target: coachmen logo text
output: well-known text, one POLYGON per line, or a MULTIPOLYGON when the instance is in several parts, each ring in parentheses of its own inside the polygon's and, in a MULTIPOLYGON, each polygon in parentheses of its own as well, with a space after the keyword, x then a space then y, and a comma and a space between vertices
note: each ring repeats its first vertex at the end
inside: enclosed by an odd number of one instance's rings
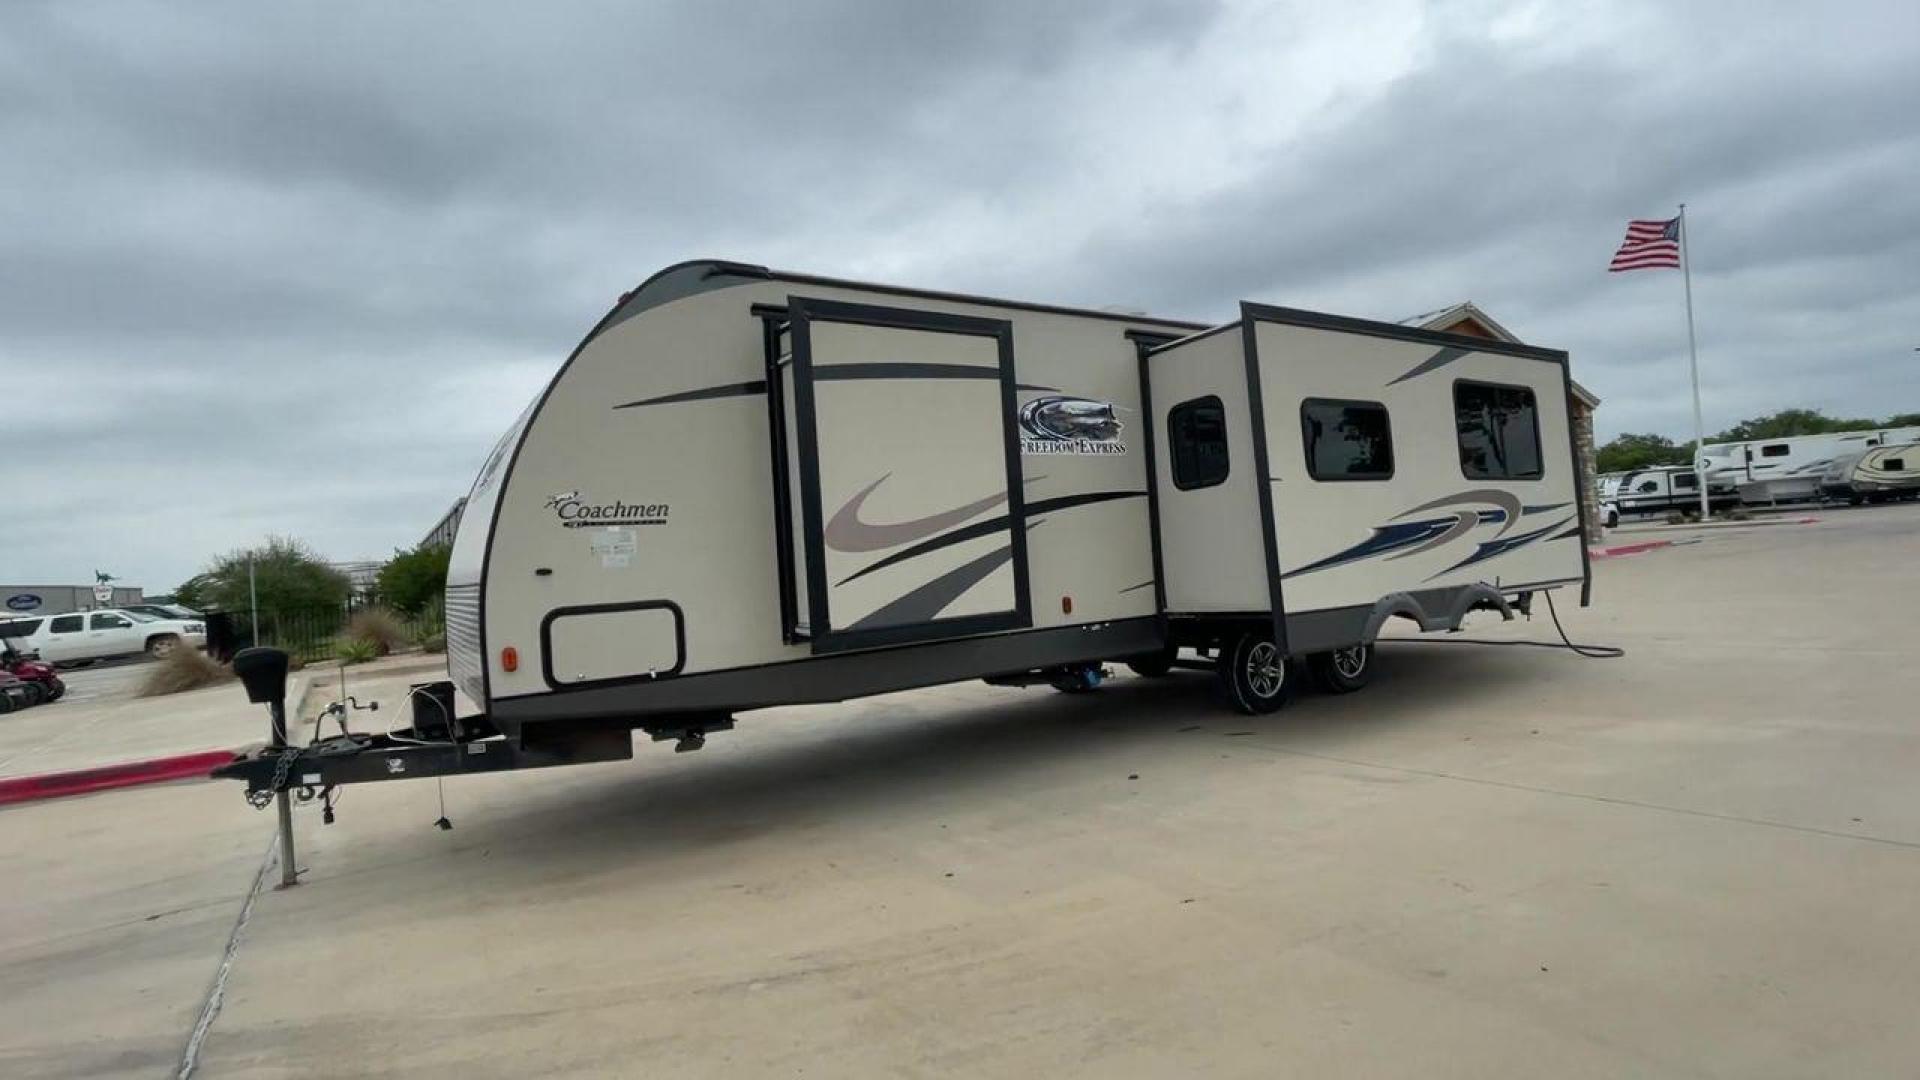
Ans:
POLYGON ((658 525, 667 523, 670 509, 667 503, 645 503, 629 504, 622 500, 600 503, 583 500, 578 491, 568 491, 549 496, 545 505, 547 509, 553 510, 561 523, 569 528, 628 525, 658 525))
POLYGON ((1062 395, 1048 395, 1030 401, 1020 407, 1018 417, 1021 430, 1022 453, 1040 455, 1121 455, 1127 452, 1126 444, 1119 439, 1123 426, 1116 414, 1116 407, 1110 403, 1062 395))

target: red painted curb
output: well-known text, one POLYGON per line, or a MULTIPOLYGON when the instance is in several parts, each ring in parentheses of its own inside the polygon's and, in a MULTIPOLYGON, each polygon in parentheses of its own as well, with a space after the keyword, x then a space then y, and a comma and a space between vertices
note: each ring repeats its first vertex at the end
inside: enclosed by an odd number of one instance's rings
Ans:
POLYGON ((0 779, 0 805, 55 798, 134 786, 195 778, 207 778, 212 768, 233 761, 235 751, 220 750, 199 752, 87 769, 0 779))
POLYGON ((1608 558, 1636 554, 1673 545, 1675 542, 1671 540, 1658 540, 1605 548, 1590 549, 1590 556, 1596 558, 1608 558))

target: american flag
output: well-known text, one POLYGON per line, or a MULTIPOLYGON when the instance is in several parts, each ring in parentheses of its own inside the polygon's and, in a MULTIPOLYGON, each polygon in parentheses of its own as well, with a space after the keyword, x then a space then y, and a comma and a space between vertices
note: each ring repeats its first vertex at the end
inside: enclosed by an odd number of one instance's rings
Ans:
POLYGON ((1680 218, 1664 220, 1633 220, 1629 223, 1624 241, 1614 256, 1608 270, 1614 272, 1650 268, 1680 268, 1680 218))

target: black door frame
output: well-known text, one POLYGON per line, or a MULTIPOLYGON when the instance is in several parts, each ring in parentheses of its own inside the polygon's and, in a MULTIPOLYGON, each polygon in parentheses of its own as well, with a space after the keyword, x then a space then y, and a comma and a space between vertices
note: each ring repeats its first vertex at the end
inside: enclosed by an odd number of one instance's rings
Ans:
MULTIPOLYGON (((1032 627, 1022 470, 1015 417, 1017 404, 1011 321, 791 296, 787 308, 793 360, 790 366, 796 427, 809 618, 808 639, 815 654, 941 640, 962 636, 1032 627), (809 326, 815 321, 979 336, 995 339, 999 363, 1000 413, 1015 602, 1013 610, 864 629, 834 628, 829 614, 815 388, 817 374, 809 326)), ((905 374, 902 378, 951 378, 938 372, 924 375, 905 374)))

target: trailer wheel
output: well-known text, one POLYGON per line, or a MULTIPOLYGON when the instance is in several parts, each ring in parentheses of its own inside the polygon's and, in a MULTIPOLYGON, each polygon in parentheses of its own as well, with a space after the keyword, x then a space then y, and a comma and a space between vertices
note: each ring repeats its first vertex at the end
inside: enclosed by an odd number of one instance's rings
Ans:
POLYGON ((1316 684, 1329 693, 1349 693, 1363 688, 1371 680, 1373 647, 1369 644, 1358 644, 1346 648, 1310 655, 1307 659, 1308 669, 1316 684))
POLYGON ((1267 632, 1249 631, 1238 638, 1224 656, 1219 671, 1223 688, 1230 702, 1242 713, 1256 715, 1274 712, 1285 703, 1291 688, 1288 660, 1267 632))

